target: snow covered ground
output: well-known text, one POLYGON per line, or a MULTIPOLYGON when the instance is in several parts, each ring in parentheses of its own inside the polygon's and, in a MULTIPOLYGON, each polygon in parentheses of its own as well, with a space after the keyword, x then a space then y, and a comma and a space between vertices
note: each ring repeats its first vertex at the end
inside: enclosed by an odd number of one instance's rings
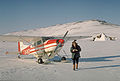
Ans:
MULTIPOLYGON (((91 20, 87 21, 81 22, 76 22, 59 25, 57 25, 49 27, 36 29, 23 31, 10 33, 8 34, 22 35, 26 35, 45 36, 63 36, 66 31, 69 30, 69 32, 68 36, 83 35, 93 35, 97 33, 104 33, 109 36, 113 36, 118 38, 117 39, 116 41, 109 41, 95 42, 90 40, 92 39, 86 39, 78 40, 77 42, 81 47, 82 49, 81 54, 81 58, 79 61, 79 68, 77 71, 73 71, 72 68, 72 61, 71 63, 53 62, 51 64, 45 65, 46 64, 41 65, 36 63, 36 59, 31 57, 32 56, 26 57, 25 58, 27 59, 16 59, 17 55, 4 55, 5 51, 16 51, 17 49, 17 43, 9 42, 0 42, 0 80, 12 80, 17 81, 21 80, 40 81, 119 81, 120 79, 120 36, 119 32, 120 30, 120 26, 106 23, 106 22, 95 20, 91 20)), ((68 41, 65 45, 59 54, 64 55, 64 53, 62 50, 65 50, 69 58, 71 58, 70 48, 71 44, 72 41, 68 41)))

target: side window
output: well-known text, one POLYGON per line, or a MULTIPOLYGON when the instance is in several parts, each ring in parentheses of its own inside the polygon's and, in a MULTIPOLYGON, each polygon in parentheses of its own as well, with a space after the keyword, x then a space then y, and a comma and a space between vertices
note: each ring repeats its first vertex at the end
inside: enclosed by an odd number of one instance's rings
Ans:
POLYGON ((35 41, 34 46, 35 46, 39 45, 43 42, 40 40, 36 42, 35 41))
POLYGON ((40 45, 42 43, 41 40, 39 41, 37 41, 37 45, 40 45))
POLYGON ((50 39, 56 39, 53 37, 43 37, 42 40, 43 38, 43 42, 44 42, 50 39))

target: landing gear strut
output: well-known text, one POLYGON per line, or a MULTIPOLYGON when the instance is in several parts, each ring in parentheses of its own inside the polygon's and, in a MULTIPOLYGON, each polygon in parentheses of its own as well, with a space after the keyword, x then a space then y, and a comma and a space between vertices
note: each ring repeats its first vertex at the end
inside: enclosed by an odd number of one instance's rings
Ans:
POLYGON ((38 64, 40 64, 44 63, 42 59, 40 57, 38 60, 38 64))

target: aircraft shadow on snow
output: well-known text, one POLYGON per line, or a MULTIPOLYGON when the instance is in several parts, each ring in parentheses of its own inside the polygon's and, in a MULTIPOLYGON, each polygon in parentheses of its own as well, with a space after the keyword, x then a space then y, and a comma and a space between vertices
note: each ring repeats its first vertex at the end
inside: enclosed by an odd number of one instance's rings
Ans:
MULTIPOLYGON (((86 58, 81 58, 80 57, 79 62, 102 62, 113 61, 115 61, 111 59, 114 58, 120 58, 120 55, 115 55, 117 56, 110 56, 100 57, 86 58)), ((117 65, 113 64, 115 65, 107 65, 103 66, 105 65, 101 66, 91 67, 84 68, 80 68, 80 70, 90 69, 94 69, 107 68, 120 67, 120 64, 115 64, 117 65)), ((72 59, 71 58, 67 58, 68 61, 69 59, 72 63, 72 59)), ((57 59, 57 58, 61 59, 60 58, 56 56, 55 58, 57 59)))
POLYGON ((78 69, 81 70, 91 69, 95 69, 106 68, 111 68, 116 67, 120 67, 120 65, 118 64, 114 65, 110 65, 102 66, 93 67, 83 68, 78 69))
MULTIPOLYGON (((97 62, 110 61, 115 61, 110 59, 115 58, 116 58, 120 57, 120 55, 115 55, 117 56, 111 56, 99 57, 87 58, 82 58, 82 56, 79 60, 79 62, 97 62)), ((60 57, 59 56, 55 56, 52 60, 54 59, 58 60, 56 59, 60 60, 60 57)), ((72 59, 70 58, 68 58, 66 59, 72 61, 72 59)))
POLYGON ((116 58, 120 57, 120 55, 115 55, 117 56, 111 56, 99 57, 87 58, 80 58, 79 62, 95 62, 108 61, 114 61, 109 59, 112 58, 116 58))
MULTIPOLYGON (((78 61, 81 62, 104 62, 109 61, 113 61, 115 60, 111 60, 109 59, 116 58, 120 58, 120 55, 115 55, 117 56, 110 56, 100 57, 86 58, 82 58, 78 61)), ((84 69, 82 70, 89 69, 94 69, 107 68, 120 67, 120 64, 116 64, 112 65, 107 65, 103 66, 105 65, 101 66, 91 67, 85 68, 81 68, 81 70, 84 69)))

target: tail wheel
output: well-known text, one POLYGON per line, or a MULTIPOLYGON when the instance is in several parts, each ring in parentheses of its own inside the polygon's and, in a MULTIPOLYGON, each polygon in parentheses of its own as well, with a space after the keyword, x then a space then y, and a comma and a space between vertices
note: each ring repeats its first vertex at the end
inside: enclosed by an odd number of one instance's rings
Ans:
POLYGON ((42 59, 40 57, 38 60, 38 64, 40 64, 44 63, 42 59))

